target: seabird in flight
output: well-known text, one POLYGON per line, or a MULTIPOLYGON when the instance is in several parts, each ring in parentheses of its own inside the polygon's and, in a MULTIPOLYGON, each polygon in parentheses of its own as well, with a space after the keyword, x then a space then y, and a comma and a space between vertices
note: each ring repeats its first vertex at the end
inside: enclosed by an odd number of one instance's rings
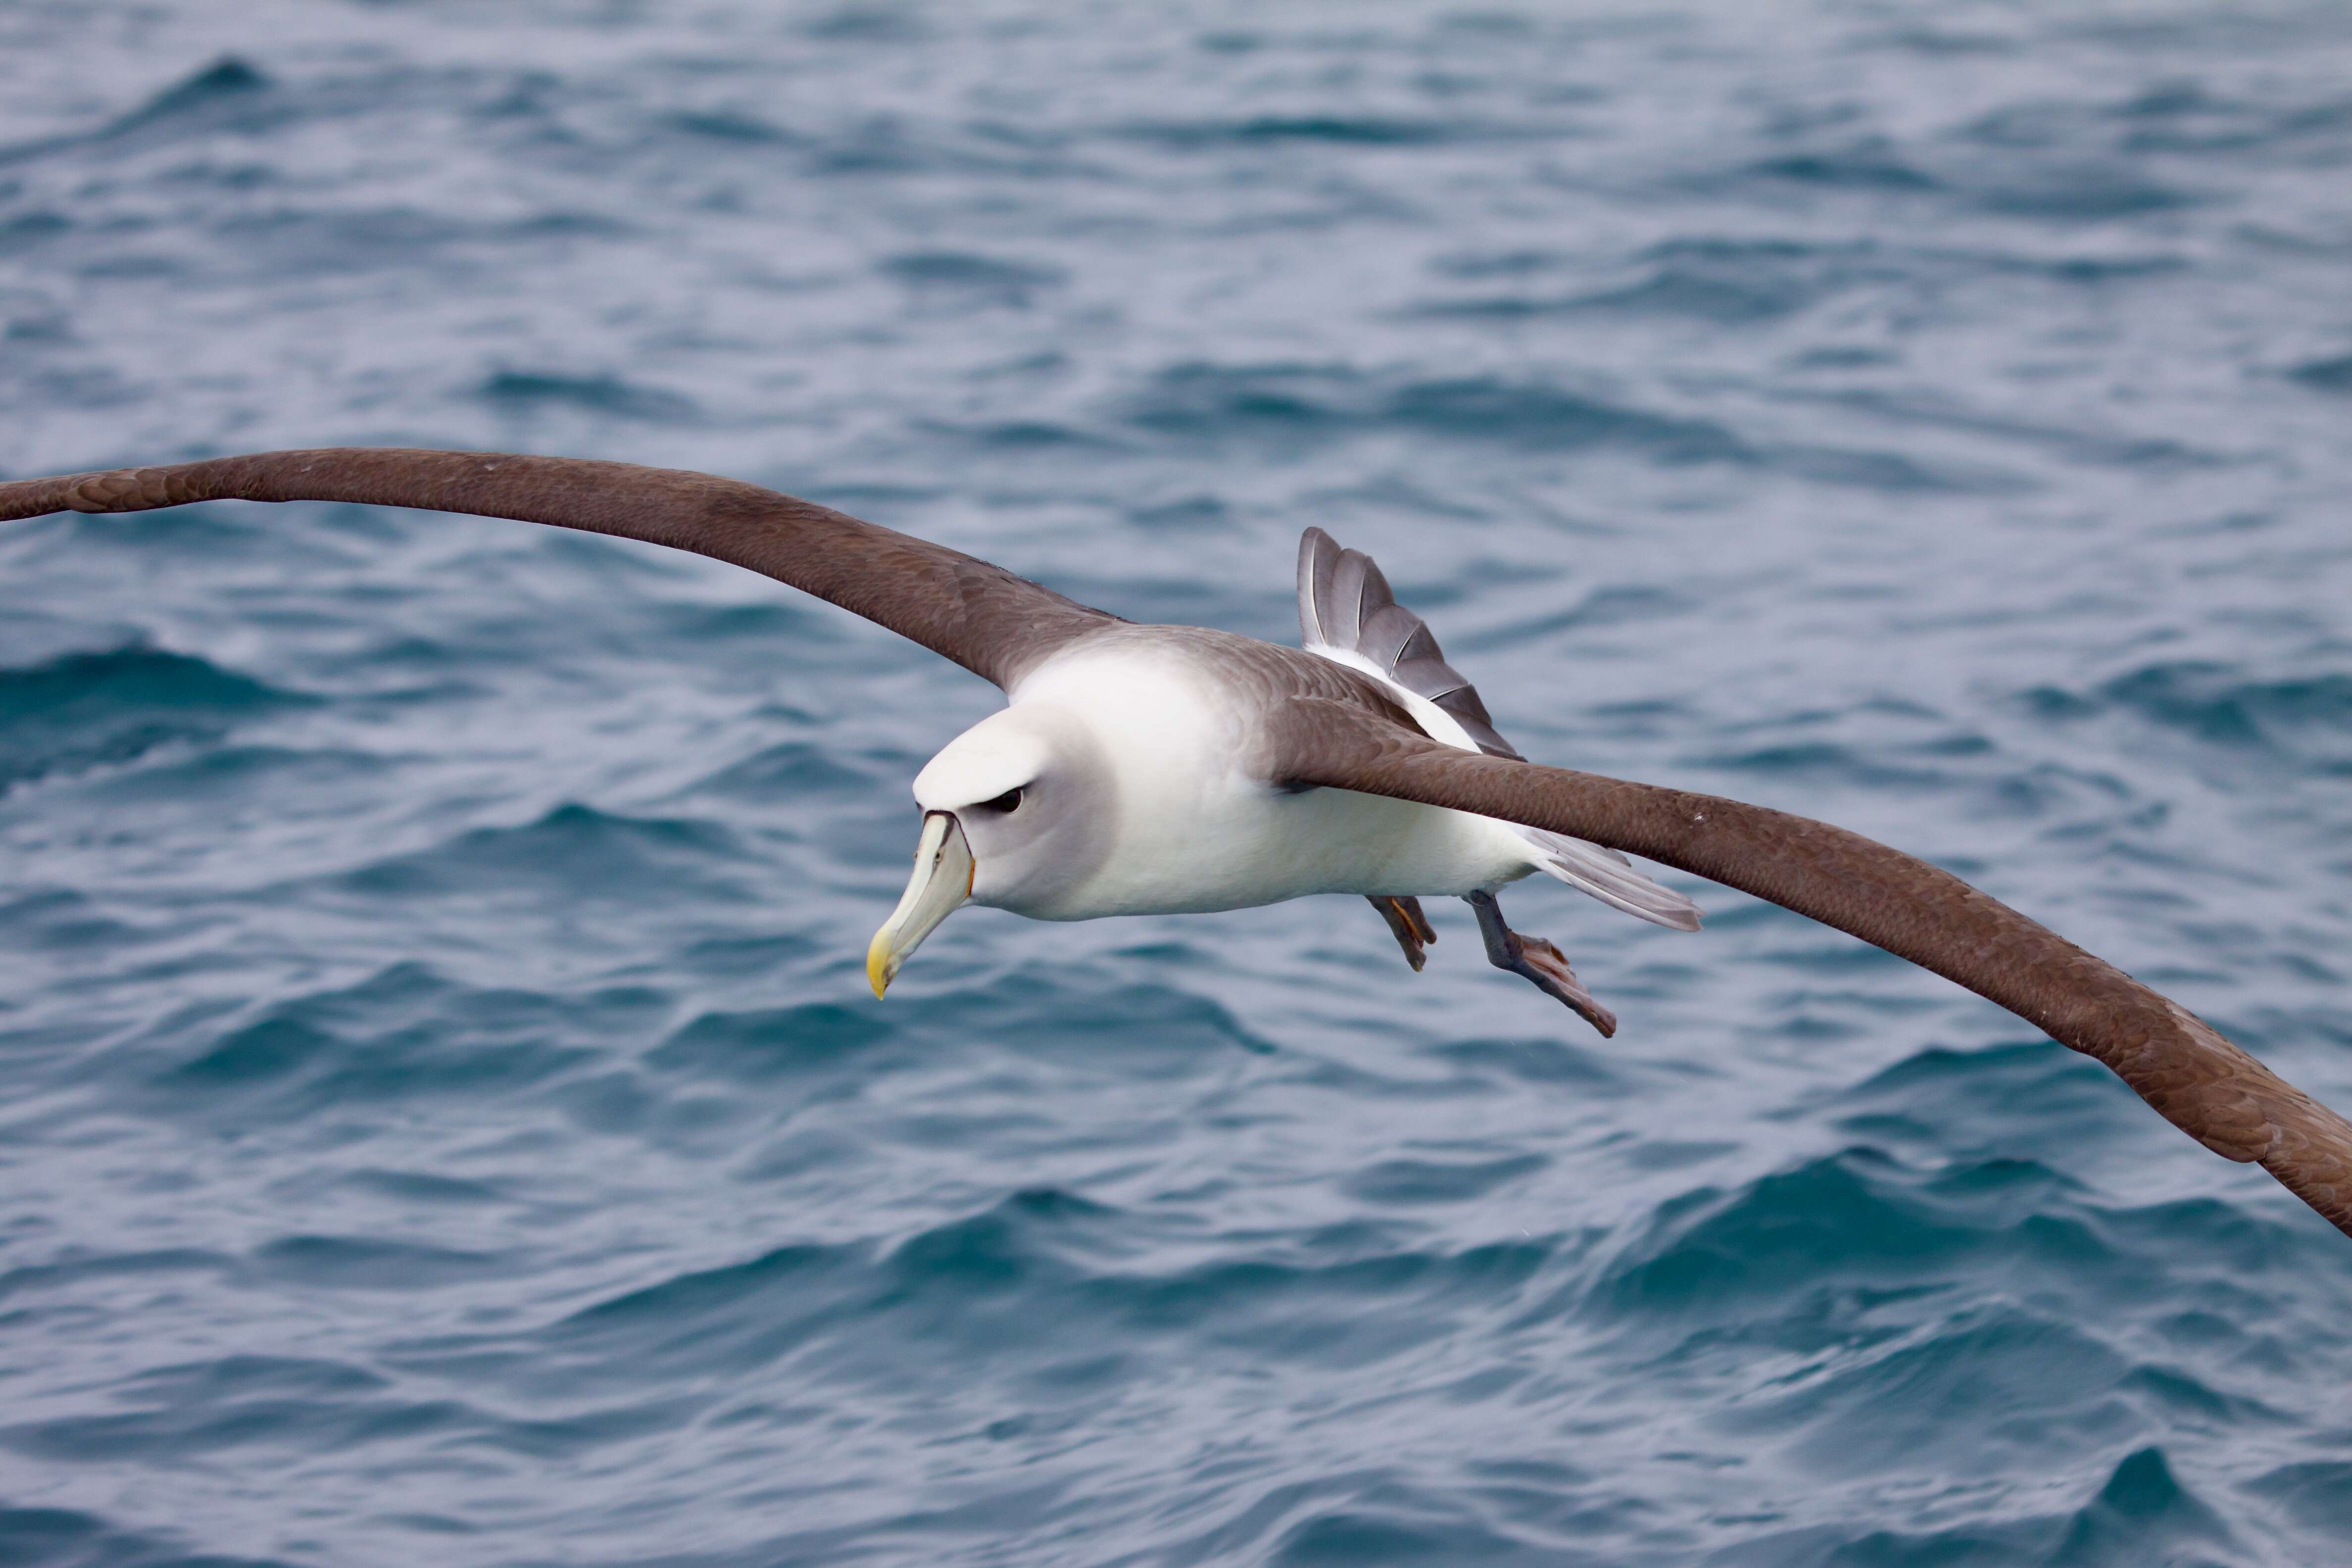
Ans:
POLYGON ((2321 1215, 2352 1235, 2352 1127, 2168 999, 1935 866, 1831 825, 1743 803, 1533 763, 1512 750, 1421 620, 1397 604, 1371 561, 1308 529, 1298 562, 1303 650, 1210 629, 1129 624, 965 554, 781 493, 712 476, 594 460, 400 449, 327 447, 0 483, 0 521, 62 511, 123 512, 218 500, 340 501, 509 518, 650 542, 734 563, 823 598, 922 644, 1003 689, 1009 704, 950 742, 914 781, 924 821, 912 880, 868 949, 868 975, 878 995, 924 937, 966 901, 1055 920, 1234 909, 1328 892, 1366 896, 1382 914, 1415 970, 1433 937, 1417 897, 1456 894, 1474 905, 1490 961, 1526 977, 1609 1035, 1615 1026, 1552 943, 1510 931, 1495 899, 1499 886, 1541 870, 1640 919, 1696 930, 1696 907, 1632 868, 1628 852, 1738 889, 1848 932, 1965 985, 2111 1068, 2173 1124, 2227 1159, 2258 1163, 2321 1215))

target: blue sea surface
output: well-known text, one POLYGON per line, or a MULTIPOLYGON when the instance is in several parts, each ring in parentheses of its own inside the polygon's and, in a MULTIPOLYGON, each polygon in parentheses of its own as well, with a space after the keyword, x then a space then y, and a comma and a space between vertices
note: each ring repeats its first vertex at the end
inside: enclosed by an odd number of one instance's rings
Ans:
MULTIPOLYGON (((1720 1565, 2331 1564, 2352 1561, 2352 1245, 2270 1180, 2182 1138, 2101 1068, 1948 983, 1779 909, 1668 872, 1710 912, 1698 936, 1641 925, 1555 885, 1506 893, 1514 924, 1558 940, 1623 1026, 1609 1042, 1484 958, 1459 904, 1419 976, 1360 900, 1062 926, 961 913, 877 1004, 861 957, 906 878, 917 769, 999 697, 936 656, 780 585, 698 557, 503 521, 338 506, 217 506, 9 524, 0 545, 0 1563, 15 1565, 1720 1565)), ((1530 756, 1822 816, 1931 858, 2169 993, 2325 1100, 2352 1108, 2352 20, 2336 0, 1993 2, 752 5, 745 0, 12 0, 0 5, 0 476, 310 445, 391 444, 577 454, 725 472, 956 545, 1119 614, 1292 639, 1295 541, 1308 523, 1373 553, 1530 756)))

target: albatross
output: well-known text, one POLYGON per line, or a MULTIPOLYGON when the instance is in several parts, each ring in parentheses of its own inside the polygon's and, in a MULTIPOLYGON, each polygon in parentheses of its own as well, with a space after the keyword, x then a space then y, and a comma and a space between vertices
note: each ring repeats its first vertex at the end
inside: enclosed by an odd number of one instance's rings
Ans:
POLYGON ((929 933, 967 902, 1047 920, 1229 910, 1323 893, 1368 898, 1417 971, 1434 935, 1417 900, 1451 894, 1471 902, 1490 962, 1530 981, 1608 1036, 1616 1026, 1555 944, 1509 929, 1496 895, 1507 884, 1540 871, 1634 917, 1695 931, 1697 908, 1630 865, 1629 853, 1731 887, 1835 927, 1963 985, 2110 1068, 2178 1129, 2228 1160, 2257 1163, 2319 1214, 2352 1236, 2352 1128, 2176 1003, 1941 868, 1846 829, 1756 805, 1536 763, 1514 751, 1421 619, 1399 604, 1370 559, 1309 528, 1297 563, 1302 648, 1206 628, 1131 624, 969 555, 795 498, 725 478, 591 459, 404 449, 320 448, 0 482, 0 521, 64 511, 125 512, 216 500, 349 502, 521 520, 692 551, 765 574, 905 636, 1003 689, 1008 704, 948 743, 913 781, 922 823, 912 879, 868 947, 867 975, 878 996, 929 933))

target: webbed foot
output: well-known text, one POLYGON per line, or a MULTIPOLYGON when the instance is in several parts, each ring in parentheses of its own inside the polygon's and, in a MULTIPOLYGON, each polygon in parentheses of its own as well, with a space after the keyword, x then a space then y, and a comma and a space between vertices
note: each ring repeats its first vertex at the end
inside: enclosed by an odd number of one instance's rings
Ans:
POLYGON ((1410 966, 1417 973, 1425 965, 1425 944, 1433 942, 1437 936, 1415 897, 1367 897, 1368 900, 1381 915, 1398 942, 1410 966))
POLYGON ((1613 1036, 1617 1026, 1614 1015, 1600 1004, 1580 982, 1561 950, 1549 941, 1512 931, 1505 923, 1494 895, 1486 891, 1465 895, 1475 912, 1489 961, 1497 967, 1523 976, 1591 1024, 1604 1038, 1613 1036))

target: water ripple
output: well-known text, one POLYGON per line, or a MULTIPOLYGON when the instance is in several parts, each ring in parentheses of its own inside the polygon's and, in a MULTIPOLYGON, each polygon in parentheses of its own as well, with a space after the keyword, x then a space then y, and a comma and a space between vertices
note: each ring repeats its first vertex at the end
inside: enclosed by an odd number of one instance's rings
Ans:
MULTIPOLYGON (((1360 900, 1067 926, 960 913, 877 1005, 861 955, 905 879, 913 773, 994 694, 865 623, 716 563, 490 519, 230 503, 13 526, 0 668, 0 1561, 35 1563, 1683 1564, 2322 1563, 2352 1529, 2347 1253, 2276 1184, 2180 1139, 2100 1067, 1894 958, 1717 889, 1696 938, 1521 884, 1512 922, 1556 939, 1624 1026, 1604 1043, 1486 961, 1458 904, 1417 974, 1360 900)), ((2352 152, 2351 39, 2325 6, 1885 16, 1834 5, 1275 11, 1200 0, 1155 8, 184 5, 0 14, 0 468, 13 475, 344 441, 560 451, 737 474, 944 541, 1114 610, 1288 637, 1298 528, 1370 550, 1531 756, 1822 816, 1930 856, 2179 996, 2330 1101, 2352 1104, 2343 780, 2352 769, 2342 168, 2352 152)))

